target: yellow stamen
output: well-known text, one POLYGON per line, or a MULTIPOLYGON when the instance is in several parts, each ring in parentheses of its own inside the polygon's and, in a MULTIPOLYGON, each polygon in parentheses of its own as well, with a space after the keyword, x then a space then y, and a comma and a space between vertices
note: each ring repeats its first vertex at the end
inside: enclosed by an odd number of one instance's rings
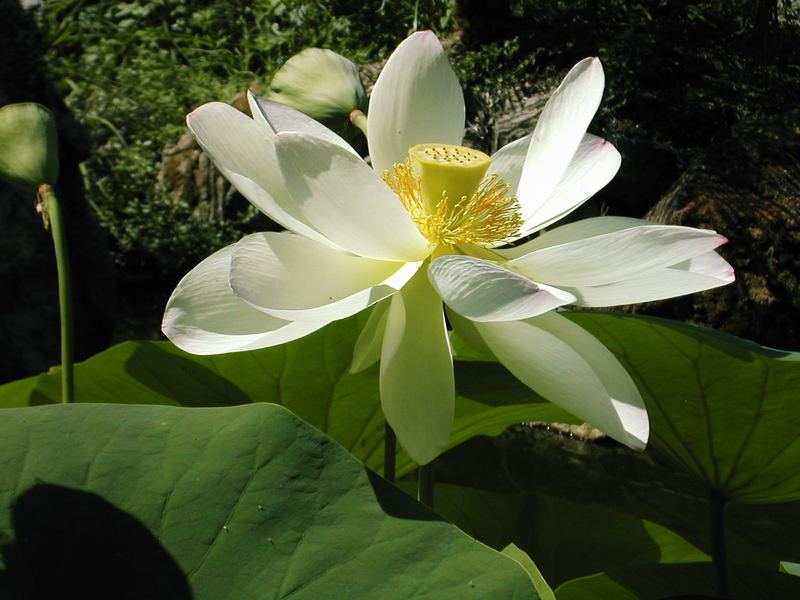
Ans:
POLYGON ((417 176, 411 158, 403 164, 395 164, 392 171, 383 173, 383 179, 399 198, 424 236, 434 243, 449 245, 475 244, 481 246, 493 246, 510 240, 519 230, 522 224, 519 204, 515 196, 507 195, 511 186, 495 175, 480 181, 488 166, 482 159, 484 154, 464 147, 463 152, 446 154, 441 152, 437 158, 440 167, 446 165, 447 171, 438 168, 432 183, 424 181, 431 173, 423 167, 422 176, 417 176), (424 193, 426 187, 441 188, 443 183, 449 184, 450 189, 468 189, 453 203, 447 189, 442 189, 437 202, 424 193), (474 181, 477 159, 481 159, 478 181, 474 181), (464 156, 466 152, 473 153, 474 160, 464 156), (454 155, 460 156, 452 162, 454 155))

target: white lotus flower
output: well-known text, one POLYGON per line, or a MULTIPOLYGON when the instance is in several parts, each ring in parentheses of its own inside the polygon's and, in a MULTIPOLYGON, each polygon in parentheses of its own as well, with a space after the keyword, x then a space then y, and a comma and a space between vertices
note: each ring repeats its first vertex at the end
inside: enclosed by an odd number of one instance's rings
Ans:
POLYGON ((714 232, 613 217, 594 218, 556 228, 514 248, 501 248, 562 218, 608 183, 620 166, 620 156, 610 143, 585 132, 601 100, 605 76, 597 58, 583 59, 568 74, 543 111, 532 135, 501 148, 493 157, 460 146, 465 123, 462 90, 435 35, 421 31, 407 38, 391 56, 372 91, 368 116, 369 167, 340 137, 292 109, 249 96, 253 119, 222 103, 206 104, 187 116, 189 126, 214 162, 245 197, 290 232, 252 234, 203 261, 180 282, 168 303, 162 330, 178 346, 192 353, 209 354, 254 349, 284 343, 375 305, 354 351, 353 370, 363 369, 380 359, 380 394, 385 417, 412 458, 424 465, 445 449, 453 423, 454 385, 452 357, 442 300, 455 330, 471 344, 488 349, 527 386, 632 448, 643 449, 650 433, 646 411, 635 384, 609 351, 591 335, 553 310, 563 305, 606 306, 666 298, 721 286, 733 280, 732 268, 713 250, 727 240, 714 232))

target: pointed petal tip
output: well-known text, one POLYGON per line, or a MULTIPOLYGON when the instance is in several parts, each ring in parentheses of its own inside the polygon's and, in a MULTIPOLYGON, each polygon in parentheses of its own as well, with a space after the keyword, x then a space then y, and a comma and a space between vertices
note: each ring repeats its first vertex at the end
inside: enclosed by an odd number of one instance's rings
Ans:
POLYGON ((603 70, 602 63, 599 57, 595 56, 591 56, 593 57, 588 57, 589 62, 590 61, 592 68, 594 68, 598 69, 602 72, 603 70))
POLYGON ((198 118, 199 114, 205 105, 196 108, 187 114, 185 120, 186 124, 189 129, 193 131, 192 126, 193 128, 193 122, 198 118))
POLYGON ((637 452, 645 452, 647 444, 647 440, 641 440, 634 437, 630 437, 626 445, 633 450, 637 452))
POLYGON ((723 277, 723 281, 727 284, 734 282, 736 278, 735 274, 735 270, 731 267, 729 271, 725 273, 723 277))
POLYGON ((417 31, 411 34, 407 39, 417 38, 418 39, 434 40, 435 39, 438 43, 438 38, 432 30, 427 29, 423 30, 417 31))
POLYGON ((598 56, 589 56, 579 61, 574 65, 573 69, 580 68, 586 70, 592 69, 593 70, 598 70, 601 74, 603 71, 602 63, 598 56))
POLYGON ((221 107, 223 111, 229 109, 240 112, 231 105, 221 102, 213 101, 202 104, 187 114, 186 119, 187 124, 191 129, 192 125, 192 122, 204 116, 209 111, 214 111, 221 107))
POLYGON ((649 418, 645 406, 637 406, 612 398, 611 401, 621 421, 624 431, 624 439, 617 438, 621 443, 638 452, 644 451, 648 443, 650 431, 649 418))
POLYGON ((581 76, 599 80, 600 84, 604 87, 605 81, 605 76, 602 64, 598 57, 587 57, 576 64, 572 70, 581 76))
POLYGON ((430 53, 430 56, 437 56, 444 53, 441 42, 434 32, 430 30, 415 31, 399 44, 396 51, 402 47, 407 49, 412 47, 416 47, 416 52, 420 51, 430 53))

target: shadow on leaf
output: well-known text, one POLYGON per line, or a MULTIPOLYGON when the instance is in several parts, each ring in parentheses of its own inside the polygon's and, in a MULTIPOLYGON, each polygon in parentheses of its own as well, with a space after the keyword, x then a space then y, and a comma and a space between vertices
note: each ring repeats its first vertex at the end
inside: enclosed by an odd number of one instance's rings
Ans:
POLYGON ((176 562, 144 525, 138 519, 116 507, 98 495, 61 486, 41 483, 30 488, 16 500, 12 508, 13 541, 3 534, 2 556, 6 571, 0 571, 0 597, 16 600, 32 600, 68 597, 91 599, 95 598, 189 600, 193 597, 188 581, 176 562))
POLYGON ((177 400, 180 405, 200 407, 231 406, 249 404, 253 401, 250 397, 232 382, 214 371, 203 363, 214 360, 209 357, 191 357, 184 356, 175 351, 167 351, 162 344, 147 342, 137 342, 133 351, 124 363, 125 374, 156 393, 177 400))

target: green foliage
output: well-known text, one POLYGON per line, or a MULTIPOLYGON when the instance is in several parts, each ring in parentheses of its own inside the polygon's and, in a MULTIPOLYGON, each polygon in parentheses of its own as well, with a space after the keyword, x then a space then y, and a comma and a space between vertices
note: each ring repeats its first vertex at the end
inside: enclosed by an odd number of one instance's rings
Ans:
POLYGON ((730 336, 669 321, 613 315, 574 314, 574 320, 607 345, 631 374, 643 394, 651 423, 651 444, 701 479, 708 487, 725 500, 753 503, 787 502, 800 500, 800 475, 795 467, 800 461, 800 415, 797 391, 800 387, 800 354, 768 349, 730 336))
MULTIPOLYGON (((773 350, 710 331, 658 319, 595 313, 567 313, 570 317, 606 344, 630 372, 643 394, 651 422, 651 445, 695 475, 709 489, 727 501, 770 503, 800 500, 800 477, 794 467, 800 460, 800 445, 796 390, 800 388, 800 359, 798 354, 773 350)), ((286 345, 250 352, 214 356, 191 356, 164 342, 126 342, 76 366, 76 396, 80 402, 108 402, 108 389, 116 389, 115 403, 149 403, 191 406, 218 406, 260 401, 278 402, 335 438, 374 469, 380 468, 383 427, 377 388, 377 366, 358 374, 347 373, 362 316, 333 323, 321 331, 286 345)), ((525 421, 574 421, 567 413, 535 395, 495 362, 456 361, 457 409, 451 447, 476 435, 496 435, 512 424, 525 421)), ((0 407, 58 402, 58 370, 48 373, 29 379, 30 388, 17 381, 0 387, 0 407)), ((411 468, 407 458, 400 458, 401 472, 411 468)), ((456 339, 456 351, 464 345, 456 339)))
MULTIPOLYGON (((78 402, 97 403, 109 402, 131 404, 142 403, 192 407, 229 406, 255 402, 271 402, 283 405, 308 422, 330 435, 374 470, 382 469, 384 422, 380 406, 376 366, 354 375, 348 372, 361 321, 355 317, 333 323, 319 332, 285 345, 252 352, 207 356, 190 355, 165 342, 127 342, 116 346, 76 366, 76 398, 78 402), (112 399, 109 390, 116 390, 112 399)), ((573 421, 567 413, 540 398, 494 363, 457 363, 457 406, 451 446, 480 434, 497 435, 512 423, 529 420, 573 421)), ((45 374, 0 386, 0 407, 37 405, 60 402, 60 370, 56 368, 45 374)), ((398 458, 398 473, 408 472, 415 465, 402 452, 398 458)))
POLYGON ((555 600, 555 596, 552 590, 547 583, 537 567, 527 554, 512 543, 502 550, 504 554, 517 561, 528 573, 534 585, 542 600, 555 600))
MULTIPOLYGON (((640 566, 609 573, 601 573, 570 581, 556 589, 558 600, 593 600, 597 598, 613 598, 617 600, 662 600, 666 598, 719 598, 716 592, 713 570, 708 563, 652 565, 640 566)), ((731 600, 766 600, 795 598, 800 592, 800 579, 775 571, 736 566, 733 570, 732 591, 724 597, 731 600)))
MULTIPOLYGON (((800 491, 796 468, 798 461, 796 391, 800 385, 798 354, 773 350, 703 329, 657 319, 598 313, 569 313, 570 317, 603 341, 627 367, 642 391, 651 419, 651 447, 672 460, 696 479, 697 497, 672 496, 668 506, 651 497, 658 518, 643 515, 642 499, 611 507, 608 494, 596 489, 592 502, 569 499, 569 489, 548 483, 543 494, 518 485, 515 494, 441 486, 437 489, 435 509, 467 531, 498 550, 513 542, 531 556, 546 580, 578 598, 624 588, 641 597, 658 597, 659 592, 705 593, 715 585, 715 566, 701 563, 715 553, 714 536, 726 536, 731 565, 729 576, 733 597, 748 597, 740 590, 752 590, 755 598, 794 589, 800 579, 777 576, 778 561, 798 561, 796 506, 800 491), (728 503, 727 523, 715 530, 706 519, 712 507, 728 503), (776 503, 765 507, 742 503, 776 503), (708 505, 711 495, 722 503, 708 505)), ((347 372, 363 315, 331 324, 321 331, 281 347, 252 352, 206 357, 190 356, 163 342, 127 342, 76 366, 76 396, 79 403, 143 403, 197 407, 228 406, 267 401, 279 403, 334 438, 367 465, 377 470, 382 466, 383 421, 379 405, 376 366, 354 375, 347 372)), ((474 352, 456 363, 457 392, 453 447, 476 435, 496 435, 515 422, 570 420, 564 412, 538 398, 501 367, 474 352)), ((0 387, 0 406, 28 406, 59 401, 58 369, 46 374, 0 387)), ((414 465, 401 454, 397 471, 407 474, 414 465)), ((457 353, 464 344, 454 339, 457 353)))
POLYGON ((5 411, 0 426, 0 530, 15 538, 3 546, 5 573, 0 570, 0 593, 29 598, 69 596, 108 597, 231 599, 274 597, 313 598, 483 598, 534 599, 538 597, 526 573, 515 562, 473 540, 369 472, 337 444, 281 407, 263 405, 197 410, 157 406, 67 405, 5 411), (54 565, 50 546, 68 551, 54 565), (89 577, 81 572, 88 569, 100 571, 89 577), (144 559, 152 564, 149 570, 142 569, 144 559))

